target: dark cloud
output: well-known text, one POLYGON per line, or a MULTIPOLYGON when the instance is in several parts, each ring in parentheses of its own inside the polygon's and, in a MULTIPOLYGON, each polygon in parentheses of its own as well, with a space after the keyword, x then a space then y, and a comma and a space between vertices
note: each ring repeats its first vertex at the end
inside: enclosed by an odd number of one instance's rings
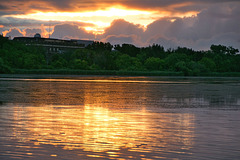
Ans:
POLYGON ((142 42, 141 41, 137 35, 108 35, 107 37, 101 40, 101 41, 106 42, 111 42, 112 45, 127 43, 128 44, 133 44, 139 46, 143 46, 142 42))
MULTIPOLYGON (((5 26, 8 27, 21 27, 19 26, 25 27, 23 26, 28 27, 40 27, 41 25, 50 26, 54 26, 58 24, 62 24, 64 22, 58 21, 42 21, 31 19, 14 18, 12 17, 0 17, 0 24, 5 26)), ((75 24, 82 27, 89 26, 87 27, 92 27, 95 25, 91 23, 79 22, 69 22, 67 23, 75 24)))
POLYGON ((69 39, 93 39, 94 37, 94 35, 90 33, 88 33, 83 29, 78 27, 80 26, 73 24, 59 24, 61 25, 57 25, 54 27, 54 31, 52 35, 51 36, 52 38, 69 39))
POLYGON ((157 20, 147 26, 147 28, 144 34, 144 38, 145 40, 151 38, 149 37, 161 36, 161 37, 165 36, 165 35, 172 23, 171 24, 171 19, 167 18, 163 18, 158 20, 157 20))
POLYGON ((240 33, 233 33, 227 32, 229 33, 225 33, 219 34, 214 36, 209 39, 205 40, 206 39, 201 39, 196 42, 193 47, 197 49, 210 49, 206 47, 209 46, 209 44, 217 44, 217 45, 219 44, 227 46, 234 46, 232 47, 240 49, 240 33))
POLYGON ((110 27, 105 30, 105 32, 104 36, 111 35, 140 35, 143 33, 143 28, 142 28, 138 25, 136 25, 132 23, 126 21, 122 19, 118 19, 118 20, 113 21, 110 27))
MULTIPOLYGON (((183 12, 190 11, 200 11, 196 16, 180 18, 178 17, 165 17, 157 20, 147 26, 146 31, 139 25, 128 22, 122 19, 120 19, 113 21, 110 27, 106 29, 104 35, 97 36, 97 40, 108 41, 114 44, 131 43, 140 46, 145 46, 153 44, 153 43, 162 45, 166 48, 180 46, 184 46, 195 49, 209 49, 211 44, 221 44, 234 47, 240 49, 240 5, 239 0, 221 0, 223 1, 215 0, 181 0, 183 1, 175 0, 168 0, 170 1, 162 0, 122 0, 115 2, 109 0, 105 0, 100 2, 103 4, 121 4, 135 8, 148 8, 160 10, 165 9, 171 11, 183 12)), ((2 17, 0 17, 0 24, 7 28, 8 32, 7 34, 12 36, 17 35, 19 36, 24 34, 31 35, 40 30, 33 30, 33 28, 38 28, 42 23, 46 26, 48 22, 2 17), (9 29, 12 27, 16 27, 20 28, 22 25, 32 29, 27 30, 9 29)), ((51 26, 55 26, 52 36, 54 38, 94 39, 94 35, 85 31, 82 27, 90 25, 91 24, 79 23, 74 23, 62 24, 59 22, 52 22, 51 26)), ((64 0, 59 1, 55 0, 45 1, 37 1, 35 6, 44 8, 44 4, 50 4, 45 9, 54 8, 70 9, 72 8, 79 9, 87 7, 87 5, 102 7, 101 9, 106 8, 97 1, 89 0, 81 0, 77 1, 73 0, 68 1, 64 0)), ((15 8, 18 8, 19 1, 8 0, 10 2, 4 1, 3 6, 7 6, 14 9, 14 5, 5 5, 11 2, 16 2, 15 8)), ((31 1, 23 0, 21 3, 23 8, 29 5, 31 1)), ((6 28, 1 28, 1 31, 6 31, 6 28)))
POLYGON ((22 32, 20 32, 22 31, 17 28, 13 28, 11 29, 10 29, 6 35, 6 37, 12 37, 10 38, 16 37, 20 37, 24 36, 22 32))
POLYGON ((158 8, 171 7, 171 6, 175 8, 187 7, 191 6, 195 6, 201 4, 207 5, 219 3, 232 2, 238 2, 238 0, 220 0, 222 1, 216 0, 180 0, 182 1, 176 0, 141 0, 124 0, 126 1, 121 1, 122 4, 127 4, 131 6, 138 6, 140 8, 158 8))
POLYGON ((188 26, 189 25, 183 26, 188 23, 186 18, 179 20, 182 24, 177 23, 177 21, 172 24, 174 28, 170 29, 170 36, 174 36, 180 39, 190 39, 194 40, 203 39, 209 39, 217 35, 225 33, 240 33, 240 16, 236 16, 240 14, 239 9, 240 5, 236 6, 230 5, 218 5, 208 8, 207 10, 203 10, 196 18, 192 18, 192 25, 188 26))
POLYGON ((30 29, 28 28, 24 30, 26 38, 27 37, 34 37, 35 34, 38 33, 42 34, 42 30, 40 29, 30 29))
POLYGON ((236 5, 230 4, 226 5, 220 4, 215 5, 205 9, 196 16, 192 17, 178 18, 171 17, 167 18, 162 18, 148 25, 146 30, 144 32, 140 26, 121 20, 114 21, 111 26, 107 29, 105 34, 103 40, 108 41, 114 43, 127 43, 131 42, 136 45, 150 45, 154 43, 162 45, 166 48, 174 48, 180 46, 187 47, 200 50, 203 49, 208 49, 213 44, 219 44, 236 47, 240 49, 240 12, 239 10, 240 4, 236 5))
POLYGON ((74 39, 72 38, 83 39, 94 39, 94 35, 85 31, 82 27, 90 26, 91 27, 95 26, 93 24, 78 22, 70 22, 62 24, 62 22, 53 22, 55 21, 47 22, 39 21, 22 19, 12 18, 0 18, 0 33, 4 34, 6 36, 16 37, 21 36, 31 37, 35 35, 36 33, 40 33, 43 37, 48 37, 49 33, 47 32, 51 31, 50 32, 54 31, 52 35, 53 38, 74 39))
POLYGON ((24 26, 28 27, 35 26, 33 27, 41 26, 41 24, 46 24, 50 22, 39 21, 37 20, 27 19, 23 19, 8 17, 0 17, 0 24, 1 24, 7 27, 22 27, 20 26, 24 27, 24 26))
POLYGON ((71 5, 73 1, 71 0, 49 0, 46 2, 53 4, 51 5, 56 6, 61 9, 61 8, 65 9, 63 8, 70 8, 71 5))
POLYGON ((0 4, 0 10, 7 10, 8 8, 8 7, 0 4))
POLYGON ((178 41, 175 39, 168 39, 164 37, 158 36, 153 36, 155 37, 151 37, 147 42, 147 44, 160 44, 160 45, 165 47, 166 49, 171 48, 176 48, 180 45, 178 45, 178 41))
POLYGON ((157 10, 161 11, 166 10, 174 12, 177 12, 200 11, 204 8, 209 7, 207 6, 214 5, 220 3, 235 3, 233 2, 239 3, 239 0, 220 0, 222 1, 216 0, 180 0, 182 1, 176 0, 117 0, 119 1, 105 0, 100 1, 92 0, 37 0, 39 1, 33 0, 20 0, 22 1, 16 0, 1 0, 0 2, 2 2, 0 8, 2 11, 3 9, 10 14, 23 13, 30 12, 34 10, 49 11, 76 11, 89 10, 104 9, 116 5, 120 5, 124 6, 128 8, 137 8, 145 10, 157 10))

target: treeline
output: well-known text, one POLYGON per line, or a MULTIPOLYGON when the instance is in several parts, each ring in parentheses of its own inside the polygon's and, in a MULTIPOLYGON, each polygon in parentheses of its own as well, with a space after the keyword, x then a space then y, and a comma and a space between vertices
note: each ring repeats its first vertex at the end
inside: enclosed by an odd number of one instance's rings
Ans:
POLYGON ((165 50, 162 46, 155 44, 151 46, 140 48, 130 44, 116 45, 114 46, 109 43, 95 42, 86 48, 59 54, 47 55, 44 48, 31 46, 27 46, 23 44, 12 41, 0 36, 0 73, 13 73, 17 69, 24 69, 29 70, 33 69, 64 70, 86 70, 93 71, 102 70, 111 71, 126 71, 137 72, 141 71, 150 72, 162 71, 167 72, 180 72, 187 76, 192 76, 203 75, 209 73, 240 72, 240 57, 238 49, 221 45, 212 45, 208 51, 195 51, 191 49, 183 47, 179 47, 176 49, 169 49, 165 50))

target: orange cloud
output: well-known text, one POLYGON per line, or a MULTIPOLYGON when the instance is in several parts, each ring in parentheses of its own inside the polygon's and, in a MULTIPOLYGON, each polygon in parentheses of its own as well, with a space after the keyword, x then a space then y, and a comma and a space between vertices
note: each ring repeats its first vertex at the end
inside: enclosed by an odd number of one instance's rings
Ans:
POLYGON ((135 24, 139 24, 145 27, 154 21, 160 18, 173 16, 174 17, 189 17, 194 16, 199 12, 188 12, 181 14, 177 13, 175 14, 168 11, 160 11, 162 12, 156 11, 137 10, 135 9, 125 8, 121 6, 113 6, 115 7, 111 7, 101 10, 91 11, 83 12, 85 11, 79 12, 43 12, 37 11, 33 13, 27 14, 23 14, 11 15, 10 17, 18 18, 23 19, 30 19, 44 21, 51 21, 74 22, 79 22, 92 24, 92 26, 85 26, 85 29, 90 32, 92 31, 96 34, 102 34, 105 29, 110 26, 113 21, 117 19, 123 19, 127 21, 135 24))
POLYGON ((232 0, 221 2, 218 0, 188 0, 173 0, 169 1, 159 0, 119 0, 116 2, 107 0, 103 1, 89 0, 41 0, 37 1, 29 0, 9 0, 1 3, 0 7, 5 9, 0 14, 0 23, 2 28, 0 28, 4 35, 18 36, 19 35, 32 35, 34 30, 23 30, 26 28, 38 28, 43 37, 48 37, 49 34, 58 38, 76 38, 81 39, 83 38, 101 40, 119 43, 130 42, 139 45, 144 44, 148 45, 154 43, 166 44, 172 46, 184 46, 197 47, 216 42, 229 45, 234 44, 233 46, 239 46, 239 37, 240 32, 239 28, 240 22, 238 9, 240 4, 232 0), (10 30, 4 31, 6 27, 19 27, 21 30, 15 28, 10 30), (51 23, 49 30, 48 23, 51 23))
POLYGON ((25 36, 26 32, 24 31, 22 31, 18 28, 10 28, 12 29, 8 30, 2 32, 3 36, 7 36, 8 37, 12 35, 19 36, 25 36))

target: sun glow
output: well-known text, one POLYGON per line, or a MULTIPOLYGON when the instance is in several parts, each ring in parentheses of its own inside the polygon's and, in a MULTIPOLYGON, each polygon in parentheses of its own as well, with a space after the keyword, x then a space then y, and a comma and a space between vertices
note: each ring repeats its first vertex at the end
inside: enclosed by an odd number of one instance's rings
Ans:
POLYGON ((149 15, 153 13, 154 12, 135 10, 128 10, 124 9, 116 8, 113 7, 106 10, 101 10, 89 12, 39 12, 23 15, 14 15, 11 17, 20 18, 27 18, 39 20, 48 20, 67 21, 74 21, 79 20, 82 18, 86 18, 86 17, 90 18, 95 17, 119 17, 132 16, 145 15, 149 15))
MULTIPOLYGON (((31 19, 43 21, 47 21, 70 22, 79 22, 81 23, 80 28, 84 28, 87 32, 91 32, 94 34, 103 34, 105 29, 110 26, 113 21, 117 19, 123 19, 131 23, 138 24, 141 26, 145 27, 156 20, 163 17, 189 17, 198 14, 194 12, 182 14, 177 14, 179 13, 174 14, 166 11, 152 11, 142 10, 130 9, 119 6, 114 6, 116 7, 112 7, 105 9, 107 10, 100 10, 84 12, 45 12, 35 11, 31 13, 27 14, 25 14, 11 15, 10 17, 25 19, 31 19)), ((4 17, 8 17, 10 16, 6 16, 4 17)))
POLYGON ((84 27, 85 30, 90 33, 90 32, 96 35, 99 34, 103 34, 104 32, 103 28, 102 30, 97 28, 89 27, 84 27))
POLYGON ((112 21, 116 19, 124 19, 132 23, 144 25, 143 26, 150 23, 154 20, 149 20, 149 16, 150 16, 156 12, 150 11, 137 10, 122 8, 124 7, 112 7, 105 10, 101 10, 86 12, 44 12, 34 11, 33 13, 21 15, 11 15, 11 17, 25 19, 31 19, 45 21, 50 21, 71 22, 79 22, 83 23, 83 28, 88 31, 92 31, 98 34, 103 32, 105 28, 110 26, 112 21), (91 26, 94 25, 95 27, 91 26))

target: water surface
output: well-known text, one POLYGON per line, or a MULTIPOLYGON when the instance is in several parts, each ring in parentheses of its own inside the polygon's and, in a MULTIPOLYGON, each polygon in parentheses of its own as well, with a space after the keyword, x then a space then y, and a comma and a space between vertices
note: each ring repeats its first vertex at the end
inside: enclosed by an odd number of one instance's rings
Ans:
POLYGON ((126 159, 240 159, 240 80, 236 78, 201 78, 167 77, 99 77, 71 76, 67 77, 61 76, 31 76, 21 75, 17 77, 9 75, 0 77, 0 159, 126 159))

